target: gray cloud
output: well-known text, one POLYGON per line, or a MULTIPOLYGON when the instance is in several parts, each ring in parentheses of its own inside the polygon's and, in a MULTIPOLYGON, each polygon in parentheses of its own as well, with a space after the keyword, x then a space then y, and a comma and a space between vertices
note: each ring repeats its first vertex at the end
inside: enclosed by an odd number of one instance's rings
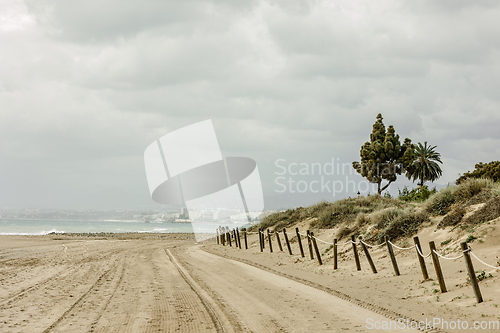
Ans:
POLYGON ((8 1, 9 15, 0 15, 0 133, 1 175, 0 206, 77 206, 95 193, 115 193, 113 189, 125 192, 142 204, 148 201, 142 154, 147 145, 164 134, 197 121, 212 119, 224 154, 228 156, 247 156, 257 160, 266 191, 274 194, 275 159, 300 162, 328 162, 333 157, 347 163, 359 158, 359 147, 368 139, 376 114, 383 113, 386 126, 393 124, 401 137, 437 145, 445 163, 441 183, 453 182, 458 173, 472 169, 475 163, 498 159, 499 62, 498 18, 500 6, 496 1, 453 1, 383 2, 254 1, 250 2, 218 1, 148 2, 107 0, 99 3, 74 3, 66 1, 8 1))

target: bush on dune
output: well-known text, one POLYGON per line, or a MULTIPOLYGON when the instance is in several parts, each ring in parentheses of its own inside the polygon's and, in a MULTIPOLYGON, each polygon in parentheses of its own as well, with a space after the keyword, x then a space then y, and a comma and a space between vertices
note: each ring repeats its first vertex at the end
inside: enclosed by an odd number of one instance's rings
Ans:
POLYGON ((454 193, 457 187, 448 186, 430 197, 424 204, 425 210, 429 213, 433 215, 445 215, 450 210, 450 206, 455 202, 455 198, 454 193))
POLYGON ((464 220, 465 223, 474 225, 489 221, 498 218, 500 215, 500 197, 494 197, 484 204, 485 205, 478 210, 473 214, 464 220))
POLYGON ((469 199, 480 193, 484 190, 488 190, 492 189, 496 185, 493 181, 489 179, 480 178, 478 179, 472 178, 466 180, 456 187, 456 192, 455 190, 454 194, 456 198, 456 201, 464 201, 469 199))
POLYGON ((400 215, 403 211, 403 210, 398 208, 390 207, 377 212, 371 215, 370 218, 371 223, 374 224, 376 229, 382 229, 388 224, 396 217, 400 215))
POLYGON ((493 180, 478 178, 480 179, 471 178, 463 182, 457 186, 449 186, 433 195, 425 202, 425 207, 426 211, 433 215, 445 215, 451 210, 451 206, 455 203, 465 203, 469 204, 474 202, 474 198, 482 197, 480 199, 475 201, 483 202, 500 192, 500 188, 499 184, 492 181, 493 180))
POLYGON ((439 228, 443 228, 449 226, 454 226, 458 224, 462 221, 462 219, 466 212, 465 210, 462 206, 458 205, 448 213, 438 225, 439 228))
POLYGON ((429 216, 428 213, 422 210, 417 210, 410 208, 400 212, 397 216, 395 216, 387 223, 385 228, 383 229, 376 235, 379 243, 383 242, 386 235, 389 239, 393 240, 402 237, 407 237, 412 235, 416 233, 421 224, 429 220, 429 216))
POLYGON ((390 198, 386 198, 379 195, 373 195, 365 197, 342 199, 331 204, 318 215, 318 219, 312 222, 311 226, 318 228, 331 228, 342 222, 347 222, 349 223, 354 222, 359 214, 365 214, 387 207, 393 206, 399 204, 399 200, 390 198))

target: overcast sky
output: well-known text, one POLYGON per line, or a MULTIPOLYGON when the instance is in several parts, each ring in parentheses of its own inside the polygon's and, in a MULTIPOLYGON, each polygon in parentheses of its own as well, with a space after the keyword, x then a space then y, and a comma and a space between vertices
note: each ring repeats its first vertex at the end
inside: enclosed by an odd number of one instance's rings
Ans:
MULTIPOLYGON (((415 142, 429 141, 442 155, 444 173, 438 184, 453 183, 460 173, 473 169, 476 163, 500 159, 500 37, 500 2, 494 0, 336 1, 215 1, 195 0, 173 1, 106 0, 96 1, 39 0, 0 0, 0 207, 84 208, 93 206, 97 197, 101 206, 111 207, 126 197, 139 205, 151 203, 144 169, 143 152, 149 144, 164 134, 199 121, 212 119, 223 155, 251 157, 257 161, 266 195, 276 193, 276 159, 300 163, 327 162, 334 158, 345 164, 359 159, 359 147, 367 141, 377 114, 382 112, 386 126, 392 124, 402 139, 409 137, 415 142)), ((407 183, 401 178, 390 188, 393 192, 407 183)))

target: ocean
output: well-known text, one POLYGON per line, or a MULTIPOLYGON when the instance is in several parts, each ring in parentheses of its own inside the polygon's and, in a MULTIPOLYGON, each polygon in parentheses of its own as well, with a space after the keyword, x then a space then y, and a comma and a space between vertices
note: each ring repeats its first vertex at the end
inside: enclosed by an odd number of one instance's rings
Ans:
MULTIPOLYGON (((133 221, 86 221, 64 220, 43 220, 39 219, 35 220, 23 219, 0 219, 0 235, 45 235, 51 233, 97 233, 101 232, 116 233, 128 233, 132 232, 143 233, 193 233, 193 228, 191 223, 148 223, 133 221)), ((217 225, 209 223, 203 224, 196 224, 196 233, 214 233, 217 225)))

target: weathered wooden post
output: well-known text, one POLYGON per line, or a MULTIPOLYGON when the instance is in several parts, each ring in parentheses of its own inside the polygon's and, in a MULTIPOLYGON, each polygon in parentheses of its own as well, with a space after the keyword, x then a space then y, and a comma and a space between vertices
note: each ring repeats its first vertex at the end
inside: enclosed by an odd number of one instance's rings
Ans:
POLYGON ((305 257, 302 244, 299 231, 298 227, 296 227, 295 230, 296 230, 297 240, 298 242, 301 255, 302 258, 305 257))
POLYGON ((237 227, 236 229, 236 233, 238 241, 238 248, 241 249, 241 241, 239 231, 237 227))
POLYGON ((321 255, 320 255, 316 240, 313 232, 310 232, 310 236, 312 240, 313 245, 315 250, 316 255, 319 265, 320 265, 324 264, 322 262, 321 255))
POLYGON ((334 253, 334 269, 337 269, 338 267, 338 260, 337 243, 337 239, 334 239, 333 249, 334 253))
POLYGON ((435 251, 436 251, 435 241, 430 241, 429 244, 430 249, 434 267, 438 280, 440 287, 441 293, 446 293, 447 291, 445 283, 443 274, 441 268, 438 256, 435 251))
POLYGON ((216 239, 218 246, 219 244, 219 233, 217 228, 216 230, 216 239))
POLYGON ((274 230, 274 234, 276 235, 276 239, 278 244, 279 249, 282 253, 283 250, 281 242, 279 237, 279 233, 277 231, 275 227, 274 230))
POLYGON ((231 235, 229 231, 226 233, 229 244, 229 246, 233 247, 232 246, 231 235))
POLYGON ((242 230, 244 234, 244 237, 245 249, 248 249, 247 234, 247 230, 248 229, 244 228, 242 230))
POLYGON ((262 248, 265 249, 265 234, 263 230, 262 231, 261 235, 262 239, 262 248))
POLYGON ((260 252, 263 252, 263 247, 261 233, 261 228, 258 229, 259 242, 260 248, 260 252))
POLYGON ((477 302, 478 303, 482 303, 483 299, 480 291, 477 279, 469 253, 470 249, 467 244, 466 242, 461 242, 461 248, 463 252, 464 259, 466 264, 469 276, 475 295, 477 302))
POLYGON ((423 254, 420 244, 418 236, 413 237, 416 248, 417 254, 422 272, 424 280, 428 280, 429 278, 428 273, 426 267, 424 258, 419 254, 421 253, 423 254))
POLYGON ((238 241, 236 235, 236 229, 233 228, 232 233, 235 245, 235 247, 238 247, 238 241))
POLYGON ((271 235, 269 229, 265 229, 267 230, 267 234, 269 245, 270 254, 271 253, 273 253, 272 244, 271 235))
POLYGON ((314 258, 313 250, 312 247, 312 243, 310 234, 310 230, 307 230, 306 232, 308 244, 309 253, 310 255, 310 259, 313 260, 314 258))
POLYGON ((400 273, 397 262, 395 256, 393 248, 387 236, 385 236, 385 240, 391 260, 396 276, 399 276, 400 274, 400 273))
POLYGON ((363 238, 360 234, 359 238, 364 252, 366 256, 373 273, 376 274, 377 272, 376 268, 369 252, 368 248, 364 242, 363 243, 363 238))
POLYGON ((359 257, 357 250, 354 234, 353 236, 352 234, 351 239, 352 247, 354 255, 354 257, 356 265, 357 271, 360 271, 361 269, 359 257))
POLYGON ((283 229, 283 233, 284 237, 287 247, 289 254, 290 255, 292 255, 292 252, 288 237, 286 231, 286 229, 283 229))

